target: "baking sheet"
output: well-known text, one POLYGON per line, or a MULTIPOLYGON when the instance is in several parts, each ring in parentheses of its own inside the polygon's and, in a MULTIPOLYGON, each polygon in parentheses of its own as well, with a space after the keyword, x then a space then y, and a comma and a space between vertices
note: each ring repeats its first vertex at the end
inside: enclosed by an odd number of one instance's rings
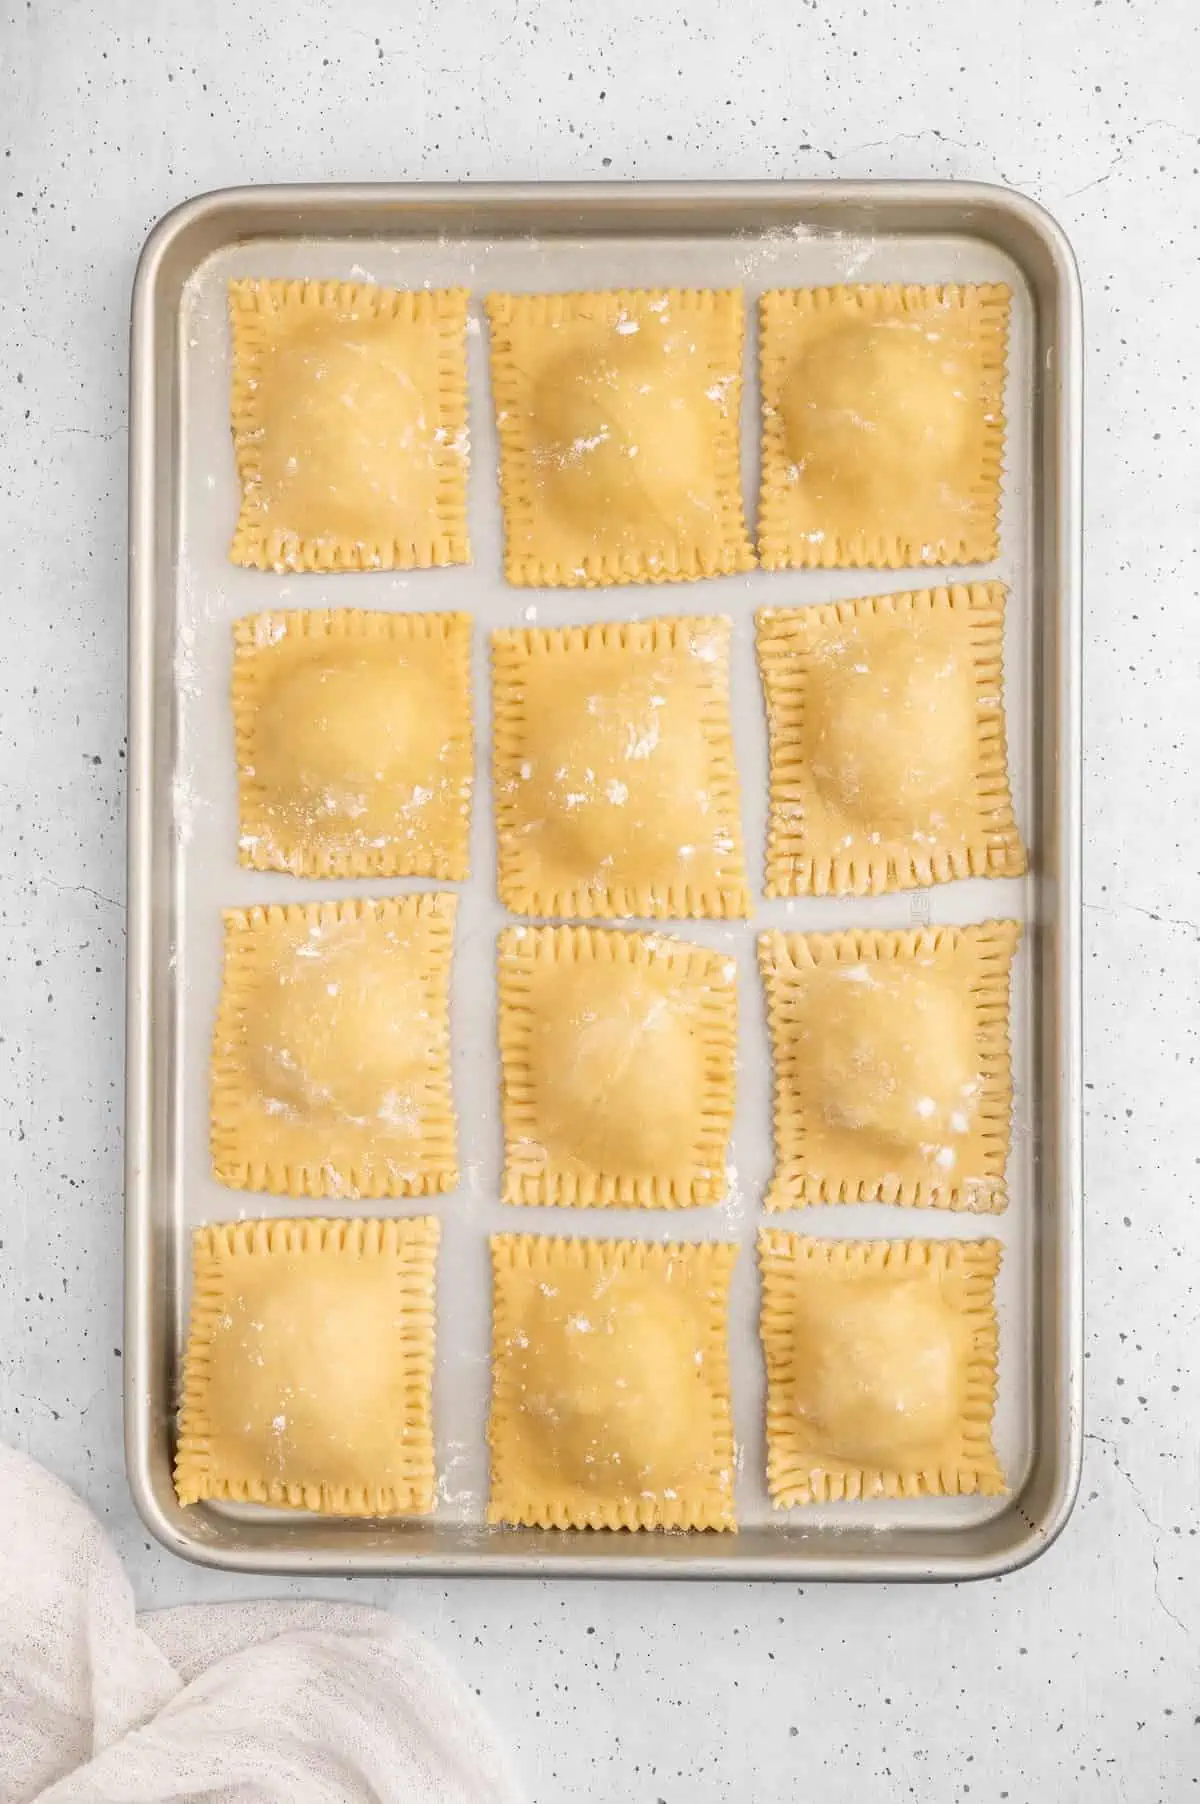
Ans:
MULTIPOLYGON (((654 929, 729 951, 739 963, 738 1099, 726 1202, 714 1208, 671 1212, 510 1208, 498 1203, 501 1156, 494 941, 508 917, 495 898, 495 854, 487 757, 490 741, 489 631, 496 626, 573 624, 677 613, 726 615, 733 621, 732 702, 750 883, 762 890, 768 743, 753 646, 753 611, 997 576, 1009 585, 1005 674, 1014 805, 1035 872, 1041 867, 1043 721, 1037 684, 1039 515, 1034 442, 1035 300, 1021 266, 1002 248, 970 234, 820 232, 805 227, 752 234, 559 236, 267 237, 220 246, 186 280, 178 318, 176 579, 156 631, 169 636, 173 723, 169 848, 172 965, 164 1049, 168 1082, 164 1268, 169 1279, 166 1360, 173 1376, 187 1326, 189 1230, 202 1221, 285 1214, 436 1213, 442 1221, 434 1404, 439 1478, 435 1522, 454 1526, 458 1553, 496 1549, 519 1561, 527 1532, 484 1529, 489 1318, 488 1234, 501 1230, 663 1240, 725 1238, 741 1248, 732 1288, 731 1354, 738 1461, 736 1503, 742 1529, 770 1528, 782 1560, 828 1541, 827 1531, 930 1531, 930 1550, 953 1551, 954 1535, 1011 1509, 1007 1498, 884 1500, 774 1512, 767 1501, 755 1237, 763 1224, 834 1238, 997 1236, 1005 1251, 997 1293, 1001 1354, 995 1441, 1014 1496, 1020 1493, 1036 1455, 1035 1357, 1040 1331, 1037 1247, 1044 979, 1041 927, 1058 898, 1043 878, 976 880, 884 897, 758 902, 748 923, 659 922, 654 929), (748 519, 754 521, 759 470, 756 299, 763 289, 849 281, 1006 282, 1013 291, 1006 400, 1008 432, 999 560, 964 570, 760 572, 690 583, 582 591, 518 590, 504 584, 483 296, 491 290, 738 285, 747 302, 741 465, 748 519), (469 612, 476 622, 473 660, 477 761, 469 882, 460 891, 451 1019, 462 1184, 446 1197, 379 1203, 309 1202, 229 1191, 211 1179, 208 1152, 208 1053, 220 978, 222 907, 436 887, 418 880, 321 882, 239 868, 229 693, 233 620, 266 609, 328 606, 469 612), (772 1163, 771 1070, 754 936, 768 926, 804 930, 967 922, 1014 916, 1027 928, 1014 966, 1012 1031, 1015 1104, 1007 1213, 995 1217, 869 1205, 822 1207, 768 1216, 761 1207, 772 1163), (228 419, 230 356, 224 287, 232 276, 344 278, 401 287, 466 285, 471 291, 469 338, 472 566, 428 573, 272 574, 234 568, 227 558, 238 498, 228 419)), ((683 1558, 698 1573, 735 1554, 728 1537, 692 1536, 683 1558)), ((409 1525, 357 1525, 362 1545, 404 1553, 409 1525)), ((303 1522, 290 1515, 279 1531, 294 1552, 303 1547, 303 1522)), ((347 1525, 338 1566, 353 1569, 357 1526, 347 1525)), ((598 1537, 566 1536, 587 1568, 598 1537)), ((210 1504, 213 1515, 245 1519, 251 1512, 210 1504)))

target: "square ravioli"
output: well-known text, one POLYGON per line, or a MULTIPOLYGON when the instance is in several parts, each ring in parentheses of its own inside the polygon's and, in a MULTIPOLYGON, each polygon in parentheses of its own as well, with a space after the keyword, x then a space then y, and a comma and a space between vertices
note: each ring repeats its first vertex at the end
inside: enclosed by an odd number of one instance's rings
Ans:
POLYGON ((194 1281, 190 1333, 186 1352, 175 1481, 181 1503, 218 1499, 360 1517, 428 1513, 434 1506, 434 1475, 431 1402, 435 1325, 434 1282, 439 1226, 435 1219, 395 1221, 282 1220, 219 1224, 198 1229, 193 1242, 194 1281))
POLYGON ((494 768, 500 898, 515 913, 580 917, 745 916, 749 911, 729 702, 729 621, 721 618, 681 618, 583 627, 503 630, 493 634, 494 768))
POLYGON ((214 1176, 234 1188, 310 1197, 393 1197, 445 1192, 457 1184, 455 1124, 450 1084, 448 997, 456 897, 426 892, 394 900, 355 900, 225 911, 224 979, 213 1044, 211 1141, 214 1176))
POLYGON ((470 685, 471 620, 466 614, 398 614, 345 609, 262 613, 236 622, 232 694, 239 784, 239 862, 260 870, 283 870, 302 876, 425 876, 458 881, 466 879, 473 761, 470 685))
POLYGON ((493 1238, 493 1385, 489 1434, 491 1481, 488 1520, 520 1526, 625 1529, 734 1529, 734 1453, 727 1340, 728 1288, 738 1248, 728 1244, 670 1245, 501 1235, 493 1238))
POLYGON ((1010 974, 1021 928, 1012 920, 888 932, 766 933, 758 939, 774 1064, 776 1168, 766 1207, 782 1210, 817 1203, 874 1202, 997 1213, 1007 1205, 1005 1174, 1011 1130, 1010 974))
POLYGON ((510 1203, 669 1208, 717 1202, 726 1191, 725 1165, 734 1109, 736 1036, 736 963, 729 955, 652 934, 562 926, 507 929, 499 938, 499 989, 505 1147, 504 1200, 510 1203))
POLYGON ((466 290, 406 292, 337 281, 239 280, 228 284, 233 349, 232 426, 242 501, 231 550, 232 562, 261 569, 311 571, 425 568, 469 562, 466 511, 467 462, 466 290))
POLYGON ((1027 862, 1014 817, 1009 778, 1003 688, 1004 585, 993 582, 759 613, 757 643, 768 717, 771 766, 765 894, 772 897, 834 893, 875 894, 977 876, 1022 875, 1027 862))
POLYGON ((998 1241, 820 1241, 778 1231, 763 1231, 759 1243, 762 1283, 761 1333, 767 1372, 768 1491, 778 1509, 819 1501, 1001 1493, 1007 1489, 991 1439, 997 1376, 997 1329, 993 1290, 1002 1252, 998 1241))
POLYGON ((761 300, 760 365, 763 407, 763 456, 758 549, 764 567, 907 566, 980 563, 996 557, 1005 432, 1004 389, 1010 296, 1004 285, 915 287, 874 285, 769 292, 761 300))
POLYGON ((739 463, 739 422, 744 306, 740 291, 661 291, 489 296, 493 385, 500 450, 506 575, 512 584, 567 587, 686 580, 750 569, 756 562, 744 522, 739 463))

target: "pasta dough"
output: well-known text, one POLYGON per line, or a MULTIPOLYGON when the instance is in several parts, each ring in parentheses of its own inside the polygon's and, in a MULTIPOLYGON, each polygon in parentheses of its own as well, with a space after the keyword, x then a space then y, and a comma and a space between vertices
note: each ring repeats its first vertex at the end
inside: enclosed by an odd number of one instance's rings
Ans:
POLYGON ((1019 876, 1027 864, 1014 817, 1008 772, 1003 686, 1004 586, 993 582, 784 610, 763 610, 758 616, 758 648, 770 733, 770 800, 766 880, 767 896, 839 893, 874 894, 971 876, 1019 876))
POLYGON ((844 1499, 1002 1493, 1006 1488, 990 1435, 996 1392, 997 1346, 994 1286, 1002 1252, 997 1241, 822 1241, 766 1230, 759 1239, 763 1286, 761 1329, 767 1372, 768 1489, 776 1507, 844 1499))
POLYGON ((728 1284, 737 1249, 730 1244, 656 1245, 502 1235, 494 1238, 493 1376, 489 1521, 540 1527, 733 1529, 733 1457, 727 1344, 728 1284))
POLYGON ((257 1221, 203 1227, 194 1236, 194 1286, 175 1477, 181 1503, 218 1499, 306 1509, 328 1514, 382 1516, 429 1512, 434 1500, 431 1382, 434 1354, 434 1270, 440 1228, 432 1217, 397 1221, 257 1221))
POLYGON ((957 928, 818 934, 765 933, 758 940, 775 1066, 776 1169, 766 1207, 782 1210, 813 1203, 878 1201, 956 1210, 999 1212, 1006 1204, 1005 1176, 1012 1112, 1009 995, 1011 965, 1020 929, 1009 921, 957 928))
POLYGON ((458 1182, 449 1069, 448 991, 456 897, 429 893, 393 900, 357 900, 225 912, 225 975, 214 1040, 212 1088, 212 1155, 215 1176, 232 1187, 299 1196, 406 1196, 449 1190, 458 1182))
POLYGON ((743 916, 749 912, 728 699, 729 621, 681 617, 621 625, 499 631, 493 635, 495 782, 500 898, 516 913, 573 916, 743 916))
POLYGON ((234 358, 232 394, 233 435, 243 500, 230 555, 235 563, 274 570, 351 570, 420 568, 469 562, 466 516, 467 463, 466 290, 402 292, 356 283, 241 280, 228 285, 234 358))
POLYGON ((922 287, 891 285, 774 291, 762 297, 760 351, 764 422, 759 548, 764 567, 945 565, 987 562, 996 556, 1005 429, 1003 397, 1010 296, 1004 285, 922 287))
POLYGON ((416 875, 456 881, 466 879, 473 758, 470 693, 470 617, 463 614, 401 614, 347 610, 265 613, 236 622, 233 695, 239 778, 240 860, 244 865, 308 876, 416 875))
POLYGON ((739 469, 739 415, 744 318, 741 292, 672 290, 520 296, 495 294, 486 301, 492 329, 492 371, 499 435, 508 581, 519 585, 572 586, 693 579, 751 568, 755 559, 744 524, 739 469))
POLYGON ((733 1117, 736 1038, 736 964, 728 955, 655 935, 564 926, 508 929, 500 936, 499 983, 505 1141, 504 1200, 514 1203, 607 1206, 673 1207, 716 1202, 725 1192, 725 1161, 733 1117))

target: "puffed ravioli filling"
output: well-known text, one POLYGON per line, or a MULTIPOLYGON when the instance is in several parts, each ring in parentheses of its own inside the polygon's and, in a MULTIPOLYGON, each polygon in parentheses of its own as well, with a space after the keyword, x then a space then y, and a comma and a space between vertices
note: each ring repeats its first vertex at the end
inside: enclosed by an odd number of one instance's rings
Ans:
POLYGON ((516 913, 576 916, 741 916, 749 912, 729 706, 729 622, 723 619, 683 618, 573 628, 500 630, 493 635, 495 781, 500 898, 516 913))
POLYGON ((885 285, 769 292, 761 301, 760 363, 764 413, 763 470, 759 528, 761 562, 768 568, 795 566, 909 566, 987 562, 996 555, 1005 424, 1003 396, 1010 296, 1003 285, 924 287, 885 285))
POLYGON ((764 933, 758 942, 775 1068, 776 1171, 767 1197, 767 1208, 786 1209, 813 1203, 875 1201, 993 1213, 1007 1204, 1005 1175, 1011 1128, 1010 972, 1020 926, 1009 920, 959 928, 819 934, 764 933))
POLYGON ((515 584, 583 586, 621 582, 683 580, 750 568, 755 562, 743 520, 739 467, 738 421, 744 324, 742 294, 732 291, 658 291, 488 297, 508 577, 515 584))
POLYGON ((432 892, 394 900, 363 900, 226 911, 224 984, 214 1039, 212 1097, 213 1173, 228 1186, 299 1196, 405 1196, 448 1190, 457 1180, 454 1119, 449 1080, 448 988, 456 897, 432 892))
POLYGON ((427 1513, 433 1506, 434 1466, 431 1424, 431 1381, 434 1353, 434 1268, 440 1228, 433 1217, 399 1221, 264 1221, 214 1225, 197 1230, 193 1245, 194 1285, 175 1476, 181 1502, 224 1499, 347 1515, 427 1513))
POLYGON ((736 1248, 730 1245, 671 1246, 503 1235, 494 1238, 493 1391, 489 1435, 492 1463, 489 1521, 530 1526, 616 1528, 733 1528, 733 1448, 727 1346, 727 1294, 736 1248))
POLYGON ((233 562, 260 568, 306 570, 404 569, 469 562, 466 517, 467 441, 466 290, 395 291, 364 284, 303 281, 237 280, 228 286, 234 357, 231 416, 243 500, 231 551, 233 562))
POLYGON ((239 775, 240 861, 249 866, 308 876, 413 875, 460 881, 466 877, 473 760, 470 702, 470 617, 462 614, 397 614, 335 609, 259 614, 236 623, 233 699, 239 775))
POLYGON ((1003 1492, 1005 1485, 990 1436, 996 1389, 997 1334, 993 1292, 1001 1253, 999 1242, 827 1242, 765 1230, 759 1244, 763 1283, 761 1328, 768 1376, 768 1488, 776 1507, 844 1499, 1003 1492))
POLYGON ((730 956, 652 934, 565 927, 510 928, 501 935, 499 961, 500 1021, 506 1154, 503 1194, 507 1202, 596 1206, 674 1207, 716 1202, 725 1190, 725 1161, 733 1115, 736 1038, 736 965, 730 956))

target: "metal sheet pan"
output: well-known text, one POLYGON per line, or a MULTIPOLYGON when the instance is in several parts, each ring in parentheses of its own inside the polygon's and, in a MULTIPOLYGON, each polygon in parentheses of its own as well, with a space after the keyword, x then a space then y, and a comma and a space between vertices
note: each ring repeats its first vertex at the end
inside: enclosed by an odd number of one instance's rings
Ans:
MULTIPOLYGON (((158 224, 142 253, 133 300, 131 435, 126 1447, 132 1493, 148 1527, 176 1553, 210 1565, 242 1570, 843 1579, 962 1578, 995 1575, 1037 1557, 1065 1523, 1077 1490, 1082 1438, 1080 1076, 1079 720, 1081 308, 1073 256, 1057 226, 1030 201, 995 187, 896 183, 324 187, 231 190, 189 202, 158 224), (208 1174, 206 1063, 219 974, 220 906, 413 884, 318 885, 238 869, 227 691, 232 618, 279 606, 465 607, 475 615, 478 744, 487 746, 486 629, 532 618, 549 624, 677 611, 726 613, 735 619, 734 708, 751 874, 761 872, 767 753, 751 640, 753 607, 884 592, 957 573, 763 572, 658 591, 533 592, 505 588, 480 300, 488 289, 740 284, 749 308, 763 288, 848 280, 1002 280, 1014 289, 1002 554, 997 564, 959 575, 999 575, 1011 584, 1006 664, 1015 801, 1034 862, 1031 877, 878 898, 760 903, 752 924, 673 923, 671 931, 731 948, 741 963, 739 1099, 730 1201, 719 1209, 658 1215, 505 1210, 499 1203, 495 1036, 466 1024, 493 1021, 494 861, 487 781, 477 786, 471 883, 463 890, 452 1008, 464 1186, 435 1205, 443 1223, 435 1394, 440 1482, 436 1514, 420 1522, 379 1524, 176 1503, 170 1473, 190 1229, 200 1221, 284 1212, 292 1205, 223 1190, 208 1174), (1015 1130, 1008 1214, 980 1219, 864 1206, 811 1210, 771 1222, 838 1237, 997 1233, 1004 1243, 998 1438, 1011 1496, 770 1510, 765 1494, 754 1243, 770 1159, 769 1066, 752 937, 765 924, 815 928, 970 920, 1015 913, 1027 927, 1014 979, 1015 1130), (736 1537, 549 1533, 484 1528, 488 1232, 500 1225, 533 1231, 739 1240, 732 1331, 740 1532, 736 1537), (399 286, 460 283, 471 288, 472 568, 445 572, 287 577, 233 569, 226 557, 236 498, 229 434, 224 284, 231 274, 351 276, 399 286)), ((743 419, 744 482, 751 505, 759 460, 751 331, 743 419)))

